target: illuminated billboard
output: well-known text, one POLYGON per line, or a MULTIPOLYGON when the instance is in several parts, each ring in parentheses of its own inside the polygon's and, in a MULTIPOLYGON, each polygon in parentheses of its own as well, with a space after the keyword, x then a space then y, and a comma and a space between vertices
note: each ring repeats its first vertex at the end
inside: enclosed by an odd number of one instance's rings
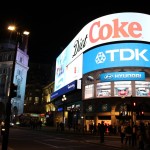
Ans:
POLYGON ((132 96, 141 97, 150 97, 150 81, 135 81, 131 80, 133 81, 121 81, 103 82, 95 83, 95 85, 93 84, 85 85, 85 90, 83 99, 85 100, 93 98, 116 97, 123 97, 121 98, 127 97, 131 97, 132 94, 132 96), (93 94, 96 93, 96 95, 93 94))
POLYGON ((66 65, 67 55, 66 53, 62 53, 57 59, 56 61, 56 65, 55 80, 55 91, 56 91, 70 83, 75 80, 81 79, 82 77, 82 67, 83 55, 81 55, 74 61, 70 64, 68 65, 66 65))
POLYGON ((131 81, 129 80, 137 81, 135 80, 139 81, 141 80, 144 81, 145 79, 145 72, 137 72, 133 71, 135 72, 131 72, 127 71, 129 72, 109 72, 100 74, 100 80, 101 82, 116 81, 131 81))
MULTIPOLYGON (((56 62, 55 81, 55 86, 54 91, 58 90, 69 83, 77 79, 82 78, 82 74, 89 73, 87 72, 92 71, 92 67, 94 67, 93 70, 104 68, 126 66, 134 66, 135 61, 138 66, 149 67, 149 61, 146 60, 150 52, 143 49, 145 45, 146 50, 150 47, 148 45, 132 43, 120 44, 113 46, 112 44, 108 45, 110 42, 131 41, 137 41, 150 42, 150 29, 149 31, 150 23, 150 15, 134 12, 124 12, 122 13, 117 13, 104 16, 96 19, 90 22, 82 28, 82 29, 69 44, 57 58, 56 62), (84 53, 88 50, 92 50, 90 57, 94 55, 92 53, 99 48, 93 48, 103 44, 107 44, 107 48, 102 46, 105 50, 107 57, 103 57, 102 53, 98 53, 97 57, 101 56, 100 57, 105 60, 97 60, 97 66, 93 60, 88 65, 88 67, 85 66, 85 61, 88 62, 88 61, 84 59, 86 55, 86 53, 82 59, 84 53), (108 60, 108 66, 106 62, 101 65, 100 61, 106 61, 108 60), (116 58, 121 59, 117 61, 116 58), (84 65, 82 66, 83 61, 84 61, 84 65), (139 63, 137 62, 139 58, 139 63), (111 61, 113 65, 109 62, 111 61), (115 59, 113 62, 113 58, 115 59), (135 47, 138 46, 138 48, 135 47), (127 59, 133 59, 132 60, 127 59), (145 63, 144 61, 145 58, 145 63)), ((104 50, 101 50, 103 53, 104 55, 104 50)))
POLYGON ((96 70, 109 68, 116 67, 143 67, 150 68, 150 57, 149 59, 150 53, 150 44, 140 43, 118 43, 116 44, 111 44, 94 48, 83 55, 83 74, 96 70))
POLYGON ((82 28, 82 29, 77 35, 64 50, 67 54, 67 65, 69 64, 81 54, 87 50, 91 48, 105 43, 121 41, 130 41, 128 40, 141 41, 150 42, 150 29, 149 31, 150 23, 150 15, 145 14, 141 13, 125 12, 121 13, 117 13, 104 16, 96 19, 92 21, 82 28))

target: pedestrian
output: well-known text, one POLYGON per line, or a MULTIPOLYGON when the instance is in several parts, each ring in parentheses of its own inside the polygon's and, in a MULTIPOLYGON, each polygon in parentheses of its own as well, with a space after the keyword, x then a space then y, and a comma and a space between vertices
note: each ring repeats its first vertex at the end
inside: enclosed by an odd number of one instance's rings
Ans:
POLYGON ((58 121, 56 124, 56 130, 59 131, 60 125, 60 123, 58 121))
POLYGON ((128 124, 125 130, 126 138, 125 144, 129 143, 127 144, 131 145, 132 133, 132 129, 129 123, 128 124))
POLYGON ((103 120, 100 126, 100 142, 103 143, 104 143, 104 139, 105 129, 104 122, 103 120))
POLYGON ((98 128, 97 126, 98 130, 98 135, 100 135, 100 125, 102 124, 98 123, 98 128))
POLYGON ((144 150, 144 138, 142 132, 141 134, 141 130, 138 137, 139 143, 139 150, 144 150))
POLYGON ((137 126, 135 124, 132 129, 132 146, 136 146, 137 142, 137 126))
POLYGON ((42 121, 40 120, 39 119, 38 124, 39 129, 43 128, 42 127, 42 121))
POLYGON ((146 132, 145 127, 145 126, 143 122, 141 122, 139 128, 140 129, 138 137, 139 141, 139 148, 140 150, 144 150, 144 141, 146 137, 145 130, 146 132))
POLYGON ((93 133, 95 136, 97 132, 97 128, 96 124, 94 124, 93 129, 93 133))
POLYGON ((121 128, 120 134, 121 138, 121 143, 123 144, 124 143, 125 135, 125 127, 122 123, 121 128))

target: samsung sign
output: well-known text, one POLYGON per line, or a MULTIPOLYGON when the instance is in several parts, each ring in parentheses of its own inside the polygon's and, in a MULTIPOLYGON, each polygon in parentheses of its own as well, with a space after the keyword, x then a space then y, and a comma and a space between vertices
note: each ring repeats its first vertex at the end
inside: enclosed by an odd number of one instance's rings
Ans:
POLYGON ((103 69, 115 67, 146 67, 150 68, 150 59, 150 44, 138 43, 119 43, 117 44, 111 44, 103 46, 102 46, 92 49, 84 54, 83 57, 83 74, 96 70, 101 69, 103 69))
POLYGON ((106 73, 100 74, 100 79, 102 82, 117 81, 126 81, 130 80, 128 81, 135 80, 133 81, 137 80, 139 81, 142 80, 142 81, 145 80, 145 72, 108 72, 110 73, 106 73))

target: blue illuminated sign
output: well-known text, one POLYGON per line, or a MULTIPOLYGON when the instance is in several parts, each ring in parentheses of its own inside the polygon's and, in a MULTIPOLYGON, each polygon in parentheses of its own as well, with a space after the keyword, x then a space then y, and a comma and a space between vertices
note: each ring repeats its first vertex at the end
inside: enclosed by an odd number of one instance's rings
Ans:
POLYGON ((61 107, 56 110, 58 111, 63 111, 63 108, 61 107))
POLYGON ((100 74, 100 79, 102 82, 117 81, 129 81, 133 80, 144 81, 145 79, 145 72, 108 72, 110 73, 106 73, 100 74))
POLYGON ((83 54, 83 74, 96 70, 108 68, 117 67, 145 67, 150 68, 150 62, 149 58, 150 54, 150 44, 140 43, 119 43, 117 44, 111 44, 97 47, 83 54))
POLYGON ((74 81, 60 89, 61 90, 56 91, 51 94, 51 100, 52 100, 62 95, 74 90, 77 89, 77 80, 74 81))

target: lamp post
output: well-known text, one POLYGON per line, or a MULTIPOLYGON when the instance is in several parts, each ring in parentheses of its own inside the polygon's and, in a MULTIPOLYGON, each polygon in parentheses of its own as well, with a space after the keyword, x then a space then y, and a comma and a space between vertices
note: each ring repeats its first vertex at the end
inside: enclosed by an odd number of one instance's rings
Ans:
POLYGON ((65 101, 67 100, 66 95, 63 95, 62 99, 63 105, 63 123, 65 126, 65 115, 64 117, 65 109, 64 111, 65 107, 65 101))
POLYGON ((128 112, 127 105, 125 99, 127 97, 123 96, 121 98, 123 99, 122 103, 121 103, 119 115, 121 120, 123 121, 121 122, 126 122, 124 121, 128 118, 125 118, 128 116, 128 112))
POLYGON ((136 104, 133 99, 133 98, 132 94, 130 98, 131 98, 130 102, 131 100, 131 126, 133 129, 133 122, 135 121, 134 118, 134 112, 136 105, 136 104))
POLYGON ((82 134, 84 134, 84 129, 85 131, 84 124, 84 116, 82 114, 81 118, 82 128, 82 134))
POLYGON ((9 44, 11 39, 12 33, 13 32, 16 30, 16 27, 13 25, 10 25, 10 27, 9 25, 7 29, 10 31, 9 42, 9 44))
MULTIPOLYGON (((5 123, 4 127, 5 129, 5 133, 3 134, 2 143, 2 150, 7 150, 8 146, 9 131, 10 125, 11 108, 11 104, 12 94, 11 95, 14 86, 13 82, 15 70, 15 65, 17 53, 18 43, 18 34, 20 37, 20 32, 19 35, 17 31, 16 45, 15 46, 14 52, 14 56, 13 60, 12 69, 10 81, 10 85, 9 89, 8 100, 6 104, 6 110, 5 123)), ((12 32, 16 30, 16 27, 14 26, 9 26, 8 29, 9 30, 12 32)), ((29 31, 28 33, 27 31, 25 35, 29 35, 29 31)), ((10 40, 11 36, 10 36, 9 41, 10 43, 10 40)))

